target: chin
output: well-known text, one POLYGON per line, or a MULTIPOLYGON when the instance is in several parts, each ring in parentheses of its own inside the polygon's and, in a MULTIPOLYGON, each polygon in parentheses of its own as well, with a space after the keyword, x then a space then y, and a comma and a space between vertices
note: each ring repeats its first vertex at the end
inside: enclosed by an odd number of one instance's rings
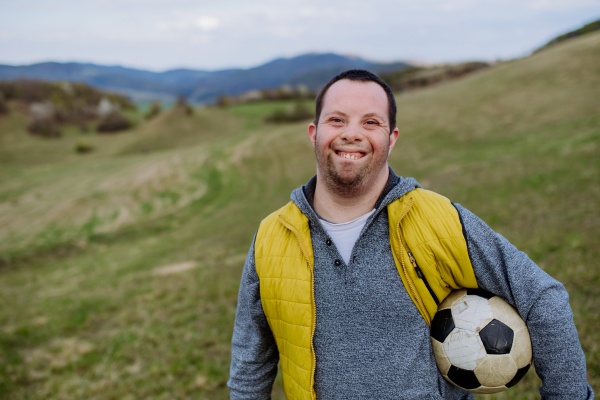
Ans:
POLYGON ((330 170, 323 173, 323 177, 329 187, 336 190, 339 193, 344 193, 351 194, 359 192, 363 190, 369 181, 368 177, 365 171, 330 170))
MULTIPOLYGON (((368 189, 377 179, 378 171, 381 169, 379 163, 374 163, 366 158, 357 160, 345 160, 334 154, 321 158, 317 155, 317 162, 319 171, 319 175, 322 179, 324 184, 333 191, 343 196, 356 196, 368 189)), ((386 160, 382 160, 384 165, 386 160)))

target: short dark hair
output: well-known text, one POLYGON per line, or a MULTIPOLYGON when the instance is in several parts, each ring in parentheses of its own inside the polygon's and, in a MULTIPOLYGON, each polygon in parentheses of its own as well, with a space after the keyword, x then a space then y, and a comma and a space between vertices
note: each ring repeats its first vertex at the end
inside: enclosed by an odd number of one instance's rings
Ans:
POLYGON ((358 69, 352 69, 343 72, 331 79, 320 91, 316 98, 315 107, 315 117, 314 124, 318 126, 318 123, 322 109, 325 96, 329 88, 335 83, 341 80, 348 79, 346 80, 361 82, 374 82, 381 86, 387 95, 388 103, 388 116, 391 134, 396 127, 396 119, 397 109, 395 99, 391 89, 380 77, 366 70, 358 69))

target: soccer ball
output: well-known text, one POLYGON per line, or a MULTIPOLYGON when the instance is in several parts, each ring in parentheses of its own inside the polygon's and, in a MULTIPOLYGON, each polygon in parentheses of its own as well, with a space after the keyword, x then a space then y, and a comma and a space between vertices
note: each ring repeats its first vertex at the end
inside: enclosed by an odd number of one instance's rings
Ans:
POLYGON ((444 378, 454 385, 470 392, 479 393, 496 393, 511 387, 520 381, 529 369, 532 361, 532 347, 527 326, 515 309, 499 297, 480 289, 464 289, 454 291, 440 304, 431 325, 431 336, 432 346, 438 368, 444 378))

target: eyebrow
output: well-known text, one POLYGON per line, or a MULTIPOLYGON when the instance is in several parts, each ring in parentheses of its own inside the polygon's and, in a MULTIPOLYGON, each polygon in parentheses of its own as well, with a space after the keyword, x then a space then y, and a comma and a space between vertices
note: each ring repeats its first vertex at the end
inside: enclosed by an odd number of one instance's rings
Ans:
MULTIPOLYGON (((327 117, 331 115, 339 115, 344 117, 348 117, 348 115, 341 111, 338 111, 334 110, 323 115, 323 117, 327 117)), ((363 118, 376 117, 380 119, 385 120, 382 116, 374 112, 373 112, 362 115, 363 118)))
POLYGON ((385 123, 385 118, 384 118, 378 114, 374 112, 370 112, 372 113, 368 113, 363 116, 364 117, 376 117, 383 120, 385 123))
POLYGON ((326 117, 335 114, 335 115, 339 115, 344 117, 348 117, 348 115, 343 112, 334 110, 334 111, 329 112, 325 114, 324 113, 324 117, 326 117))

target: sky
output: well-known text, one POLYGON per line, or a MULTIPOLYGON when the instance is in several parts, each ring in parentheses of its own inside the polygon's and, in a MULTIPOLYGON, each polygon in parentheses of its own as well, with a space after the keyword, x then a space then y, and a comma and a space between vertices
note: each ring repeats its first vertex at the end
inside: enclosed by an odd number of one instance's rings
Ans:
POLYGON ((0 0, 0 64, 19 65, 48 61, 69 62, 88 62, 105 65, 119 65, 156 71, 178 68, 213 70, 233 67, 244 68, 256 66, 280 57, 291 57, 311 52, 329 52, 358 56, 375 62, 414 61, 428 63, 507 59, 524 56, 556 36, 600 18, 600 0, 344 0, 223 0, 215 1, 193 0, 44 0, 0 0))

